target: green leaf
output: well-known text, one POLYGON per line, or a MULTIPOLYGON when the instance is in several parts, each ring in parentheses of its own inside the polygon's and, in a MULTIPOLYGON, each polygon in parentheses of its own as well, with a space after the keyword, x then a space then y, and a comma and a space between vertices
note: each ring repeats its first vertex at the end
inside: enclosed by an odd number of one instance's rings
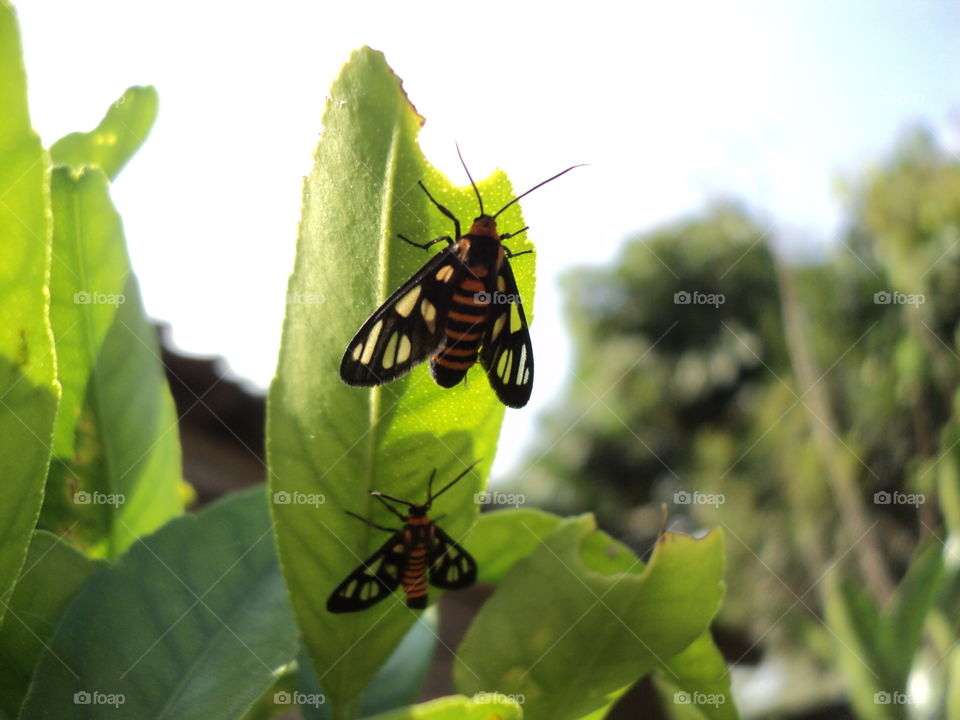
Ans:
POLYGON ((906 717, 907 711, 901 702, 885 703, 876 701, 878 697, 906 694, 909 675, 922 640, 928 614, 936 601, 944 576, 944 562, 942 544, 931 539, 918 550, 905 576, 882 614, 862 589, 836 571, 827 576, 825 612, 827 623, 833 634, 840 669, 844 676, 854 707, 864 716, 887 718, 906 717))
POLYGON ((928 542, 916 552, 915 556, 884 613, 880 631, 876 640, 876 648, 890 677, 899 681, 897 688, 885 688, 889 691, 899 688, 905 689, 914 657, 921 644, 924 626, 928 613, 933 606, 944 577, 943 544, 931 537, 928 542))
POLYGON ((58 140, 50 149, 52 161, 57 165, 67 165, 75 169, 87 166, 100 167, 112 181, 143 143, 150 131, 157 116, 158 98, 156 90, 151 86, 131 86, 113 103, 98 126, 90 132, 74 132, 58 140))
POLYGON ((563 522, 563 518, 540 510, 523 508, 499 510, 481 514, 477 522, 464 543, 465 549, 472 554, 478 565, 478 583, 498 583, 518 560, 528 555, 538 548, 545 537, 555 530, 563 522))
POLYGON ((953 428, 952 423, 948 428, 949 432, 944 431, 942 445, 946 445, 948 449, 939 456, 939 462, 937 468, 937 497, 948 533, 953 534, 960 534, 960 452, 957 451, 956 444, 960 439, 960 435, 953 428))
POLYGON ((68 603, 95 571, 107 564, 102 561, 91 560, 60 538, 44 531, 36 531, 33 536, 24 566, 9 604, 7 621, 0 633, 0 712, 16 717, 36 664, 45 646, 49 641, 68 603))
POLYGON ((662 660, 676 655, 706 630, 722 599, 723 539, 718 531, 699 539, 667 533, 658 544, 646 569, 631 551, 597 530, 591 515, 565 521, 535 552, 518 562, 503 579, 496 593, 482 608, 461 645, 454 673, 457 688, 463 692, 495 691, 524 697, 525 718, 578 718, 608 704, 610 694, 637 680, 662 660))
POLYGON ((298 645, 296 631, 273 550, 263 487, 223 500, 198 515, 182 516, 131 547, 112 567, 94 576, 69 606, 47 652, 42 656, 24 705, 22 717, 92 718, 111 717, 152 718, 237 718, 256 702, 295 657, 298 645), (76 704, 75 697, 94 700, 86 704, 76 704))
POLYGON ((607 717, 613 707, 619 700, 624 695, 632 688, 633 682, 619 689, 609 692, 603 700, 601 705, 591 712, 581 716, 578 720, 602 720, 607 717))
POLYGON ((874 649, 874 639, 879 631, 881 620, 877 608, 864 590, 845 578, 839 568, 827 574, 823 584, 825 620, 835 639, 836 664, 845 678, 851 702, 859 715, 884 720, 902 717, 902 706, 875 703, 876 693, 897 691, 894 679, 884 676, 881 660, 874 649))
MULTIPOLYGON (((397 239, 397 232, 418 240, 451 234, 451 223, 430 204, 416 182, 422 179, 437 199, 466 222, 478 213, 472 189, 455 187, 426 162, 416 143, 420 119, 381 54, 367 48, 354 52, 331 89, 314 166, 305 183, 302 219, 295 266, 291 279, 278 370, 268 398, 267 445, 271 494, 291 502, 272 505, 280 558, 294 610, 321 684, 345 717, 355 713, 354 702, 416 618, 397 597, 362 613, 331 615, 324 605, 334 587, 385 540, 384 534, 344 514, 347 509, 383 524, 397 521, 367 494, 374 488, 410 500, 425 500, 428 474, 436 467, 438 483, 451 479, 473 460, 482 460, 477 470, 439 499, 433 513, 448 515, 441 525, 456 540, 471 526, 477 512, 474 498, 493 459, 503 411, 479 366, 470 371, 467 384, 446 391, 432 383, 425 363, 404 378, 377 389, 342 385, 338 370, 343 351, 363 320, 431 256, 397 239)), ((487 206, 495 209, 509 202, 513 189, 500 171, 478 185, 487 206)), ((533 255, 526 255, 513 264, 525 307, 532 307, 533 255)), ((504 231, 523 228, 519 207, 512 205, 499 219, 504 231)), ((510 249, 520 251, 531 247, 524 233, 510 249)))
POLYGON ((284 693, 290 696, 297 691, 297 678, 300 669, 296 661, 286 666, 281 674, 275 678, 273 683, 246 711, 242 716, 242 720, 270 720, 288 715, 290 710, 289 706, 280 700, 285 699, 284 693))
POLYGON ((947 670, 946 689, 946 720, 960 720, 960 648, 953 648, 949 654, 946 663, 947 670))
POLYGON ((16 17, 10 3, 0 0, 0 207, 0 395, 0 623, 24 561, 43 498, 44 483, 50 460, 53 429, 59 395, 55 374, 53 343, 48 316, 47 291, 50 251, 48 176, 49 160, 31 126, 27 105, 25 79, 16 17))
POLYGON ((714 643, 712 636, 708 630, 701 635, 683 651, 660 663, 657 686, 664 704, 668 709, 681 706, 685 709, 692 708, 700 712, 700 716, 712 720, 735 720, 739 715, 731 693, 729 672, 725 661, 714 643))
MULTIPOLYGON (((359 704, 359 717, 366 717, 414 703, 419 695, 421 687, 432 662, 439 635, 437 611, 436 607, 430 607, 422 614, 419 622, 414 623, 398 646, 365 690, 359 704)), ((300 691, 309 697, 325 696, 322 689, 316 680, 316 673, 306 654, 301 654, 300 691)), ((307 720, 327 720, 333 716, 331 706, 325 703, 313 705, 301 704, 301 711, 307 720)))
POLYGON ((57 421, 54 448, 57 461, 52 467, 42 523, 66 533, 94 554, 115 557, 134 541, 182 512, 180 450, 175 410, 160 361, 157 339, 143 309, 135 276, 131 272, 120 220, 109 198, 107 178, 100 169, 87 168, 77 171, 58 166, 51 179, 54 220, 54 261, 51 278, 51 319, 57 344, 59 378, 63 388, 63 400, 57 421))
POLYGON ((377 715, 369 720, 521 720, 525 716, 519 705, 507 698, 493 695, 487 695, 474 698, 459 696, 452 696, 440 698, 414 706, 377 715))

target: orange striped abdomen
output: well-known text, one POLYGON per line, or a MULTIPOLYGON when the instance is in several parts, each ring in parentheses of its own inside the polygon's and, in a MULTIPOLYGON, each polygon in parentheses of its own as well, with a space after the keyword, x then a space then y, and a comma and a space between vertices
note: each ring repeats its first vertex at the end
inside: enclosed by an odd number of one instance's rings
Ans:
POLYGON ((490 298, 485 285, 476 275, 486 275, 486 268, 471 268, 472 273, 466 275, 454 292, 451 305, 444 328, 446 341, 431 362, 431 367, 435 381, 443 387, 451 387, 459 383, 469 369, 477 360, 479 346, 485 325, 490 302, 490 298))
POLYGON ((425 543, 419 542, 408 553, 406 566, 401 579, 402 586, 407 600, 408 607, 415 609, 424 609, 427 605, 428 594, 427 585, 426 558, 427 551, 425 543))

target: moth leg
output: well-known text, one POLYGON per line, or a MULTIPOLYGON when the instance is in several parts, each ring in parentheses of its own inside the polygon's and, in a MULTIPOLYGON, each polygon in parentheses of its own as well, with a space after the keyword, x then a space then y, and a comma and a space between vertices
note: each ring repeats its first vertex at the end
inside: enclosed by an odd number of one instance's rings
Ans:
POLYGON ((447 242, 448 247, 454 243, 454 240, 448 236, 442 236, 426 242, 424 243, 417 243, 413 241, 401 234, 397 234, 399 238, 413 246, 424 250, 428 250, 433 245, 439 242, 447 242))
POLYGON ((350 511, 344 511, 349 515, 354 517, 360 520, 370 526, 383 531, 394 533, 398 532, 398 530, 394 528, 389 528, 375 523, 357 514, 350 511))
POLYGON ((526 226, 517 231, 501 234, 501 241, 514 237, 528 230, 528 226, 526 226))
POLYGON ((429 199, 444 215, 454 223, 455 230, 455 234, 458 239, 462 236, 461 229, 459 221, 454 214, 438 202, 430 193, 421 181, 418 181, 418 183, 429 199))
POLYGON ((502 245, 503 248, 508 259, 511 259, 522 255, 529 254, 533 253, 533 250, 527 250, 519 252, 514 252, 509 249, 506 245, 502 245))

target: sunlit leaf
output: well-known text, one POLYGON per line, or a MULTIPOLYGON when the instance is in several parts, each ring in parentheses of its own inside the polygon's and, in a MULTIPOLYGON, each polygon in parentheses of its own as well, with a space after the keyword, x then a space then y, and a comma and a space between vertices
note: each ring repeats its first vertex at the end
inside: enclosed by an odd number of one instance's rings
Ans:
POLYGON ((44 483, 51 455, 52 436, 59 392, 55 377, 53 343, 48 316, 48 281, 51 237, 48 185, 49 159, 30 123, 19 34, 15 14, 8 2, 0 2, 0 196, 0 380, 0 623, 21 569, 43 499, 44 483))
POLYGON ((157 91, 151 86, 134 86, 129 88, 113 103, 100 123, 94 130, 87 132, 75 132, 65 136, 50 147, 51 160, 57 165, 68 165, 73 168, 92 166, 101 168, 112 181, 131 157, 140 147, 149 133, 156 118, 158 107, 157 91))
POLYGON ((56 427, 55 454, 42 521, 48 527, 70 533, 70 537, 93 553, 114 557, 139 536, 148 533, 182 512, 180 450, 176 414, 161 363, 156 335, 142 308, 137 281, 131 271, 120 220, 109 198, 107 177, 97 168, 72 169, 58 166, 51 175, 54 225, 54 261, 51 278, 51 320, 57 344, 58 372, 64 395, 56 427))
MULTIPOLYGON (((331 89, 313 170, 305 182, 302 219, 295 268, 290 284, 278 372, 269 394, 267 441, 271 493, 281 563, 297 617, 320 682, 336 706, 352 704, 416 618, 398 595, 365 612, 334 616, 325 610, 326 597, 341 580, 387 538, 344 512, 348 510, 394 527, 398 522, 367 494, 375 489, 418 502, 426 499, 428 475, 436 468, 438 483, 450 480, 476 459, 479 468, 436 502, 434 514, 447 514, 441 525, 456 540, 471 526, 476 512, 474 497, 493 459, 504 408, 492 392, 479 366, 470 371, 467 383, 446 391, 433 383, 424 364, 404 378, 381 388, 365 389, 343 385, 338 373, 341 356, 363 319, 431 256, 397 239, 397 233, 424 240, 454 232, 450 222, 431 205, 416 183, 422 179, 437 199, 467 223, 478 213, 472 189, 455 187, 426 162, 416 143, 421 121, 380 52, 364 49, 355 52, 331 89)), ((499 208, 511 198, 511 187, 500 172, 478 185, 487 205, 499 208)), ((513 264, 525 307, 532 307, 533 255, 526 255, 513 264)), ((524 227, 516 204, 497 219, 504 231, 524 227)), ((510 246, 515 252, 531 247, 524 233, 510 246)))
POLYGON ((459 649, 455 672, 456 687, 464 692, 495 691, 522 697, 525 718, 576 719, 610 703, 609 695, 640 678, 659 663, 679 653, 705 631, 723 596, 723 536, 716 531, 699 540, 669 533, 660 541, 646 568, 628 548, 597 531, 591 515, 565 521, 555 532, 546 536, 537 550, 516 563, 503 579, 493 597, 483 606, 459 649))

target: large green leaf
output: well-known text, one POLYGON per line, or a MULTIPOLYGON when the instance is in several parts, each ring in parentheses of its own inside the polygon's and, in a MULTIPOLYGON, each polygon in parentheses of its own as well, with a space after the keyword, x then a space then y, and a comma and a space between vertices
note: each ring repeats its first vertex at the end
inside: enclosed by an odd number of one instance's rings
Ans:
POLYGON ((77 132, 64 136, 50 147, 51 160, 58 165, 68 165, 74 168, 93 166, 101 168, 112 181, 141 145, 150 131, 157 115, 158 101, 156 90, 151 86, 131 86, 113 103, 100 124, 91 132, 77 132))
POLYGON ((716 531, 699 540, 669 533, 659 542, 646 569, 631 551, 597 530, 591 515, 565 521, 535 552, 518 562, 503 579, 496 594, 483 606, 459 649, 455 672, 456 686, 462 692, 496 691, 522 697, 526 718, 578 718, 610 703, 609 695, 638 679, 662 661, 679 653, 704 632, 723 598, 723 536, 716 531))
POLYGON ((708 630, 681 652, 662 662, 657 672, 657 686, 667 710, 676 710, 672 716, 679 717, 681 712, 695 710, 701 717, 713 720, 736 720, 739 715, 731 693, 729 672, 725 661, 714 643, 712 636, 708 630))
POLYGON ((0 382, 0 623, 21 569, 41 505, 49 461, 59 390, 56 380, 52 338, 48 316, 48 284, 50 249, 50 235, 48 182, 49 160, 30 124, 19 34, 15 14, 8 2, 0 1, 0 196, 0 382))
POLYGON ((52 467, 43 518, 44 524, 71 533, 71 537, 94 553, 114 557, 142 534, 149 533, 182 511, 180 450, 175 410, 161 365, 155 333, 144 313, 135 276, 131 272, 120 220, 110 200, 106 175, 98 168, 71 169, 60 166, 53 171, 51 183, 54 219, 54 261, 51 278, 51 320, 57 344, 59 378, 63 388, 63 400, 57 421, 54 450, 57 460, 52 467))
POLYGON ((26 561, 9 605, 7 621, 0 633, 0 717, 16 717, 34 670, 34 666, 51 637, 68 603, 95 571, 107 563, 88 558, 70 544, 48 532, 38 531, 33 535, 26 561))
MULTIPOLYGON (((385 539, 385 535, 344 514, 347 509, 384 524, 398 522, 367 494, 375 488, 410 500, 425 500, 429 472, 438 469, 438 482, 449 480, 476 459, 480 467, 438 501, 434 513, 448 515, 442 525, 456 540, 470 527, 476 512, 474 497, 491 463, 504 410, 478 367, 470 371, 467 383, 446 391, 433 384, 424 364, 404 378, 381 388, 365 389, 342 385, 338 371, 341 355, 365 317, 430 257, 396 238, 398 232, 418 240, 451 234, 451 223, 429 204, 416 182, 422 179, 437 199, 467 223, 478 213, 472 189, 455 187, 425 161, 416 143, 420 120, 380 52, 364 49, 355 52, 331 89, 314 166, 305 183, 302 220, 277 373, 269 394, 267 440, 271 494, 289 503, 272 505, 281 564, 304 640, 322 684, 341 717, 355 715, 358 696, 416 618, 397 597, 363 613, 331 615, 324 604, 334 587, 385 539)), ((478 184, 488 207, 499 208, 511 198, 512 189, 502 172, 478 184)), ((513 263, 526 308, 532 307, 533 255, 513 263)), ((518 205, 511 206, 498 220, 505 231, 524 227, 518 205)), ((523 234, 510 246, 515 252, 531 247, 523 234)))
POLYGON ((24 705, 22 717, 90 718, 111 717, 150 718, 221 718, 233 720, 251 706, 295 657, 299 643, 275 557, 263 487, 223 500, 200 514, 180 517, 136 544, 110 568, 94 576, 68 608, 50 646, 41 659, 24 705))

